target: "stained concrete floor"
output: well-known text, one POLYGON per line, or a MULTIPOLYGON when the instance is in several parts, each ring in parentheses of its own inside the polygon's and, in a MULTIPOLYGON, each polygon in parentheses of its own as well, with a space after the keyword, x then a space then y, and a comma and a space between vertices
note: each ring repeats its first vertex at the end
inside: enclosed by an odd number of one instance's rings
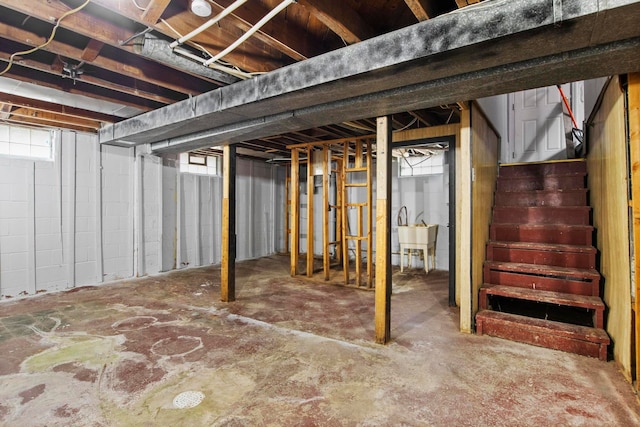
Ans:
POLYGON ((458 333, 458 311, 447 306, 447 273, 435 271, 426 276, 423 270, 395 272, 392 302, 392 343, 384 347, 373 343, 374 293, 288 278, 288 258, 275 256, 237 264, 237 303, 219 303, 219 268, 202 268, 0 303, 0 424, 7 426, 510 426, 623 426, 640 425, 640 409, 630 386, 612 363, 482 336, 458 333), (195 407, 178 409, 173 400, 183 392, 191 392, 195 407))

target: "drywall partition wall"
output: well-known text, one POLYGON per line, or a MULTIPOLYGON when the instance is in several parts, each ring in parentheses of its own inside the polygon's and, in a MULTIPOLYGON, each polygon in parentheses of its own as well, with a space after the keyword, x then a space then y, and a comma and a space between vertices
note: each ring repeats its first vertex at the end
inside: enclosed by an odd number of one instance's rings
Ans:
POLYGON ((589 120, 587 140, 587 161, 590 201, 593 211, 593 224, 596 229, 596 242, 600 255, 600 263, 599 268, 604 284, 603 298, 608 310, 605 325, 613 343, 614 358, 620 365, 625 377, 631 379, 631 342, 632 330, 631 301, 630 240, 629 235, 627 145, 625 126, 625 101, 618 77, 613 77, 605 87, 601 98, 589 120))

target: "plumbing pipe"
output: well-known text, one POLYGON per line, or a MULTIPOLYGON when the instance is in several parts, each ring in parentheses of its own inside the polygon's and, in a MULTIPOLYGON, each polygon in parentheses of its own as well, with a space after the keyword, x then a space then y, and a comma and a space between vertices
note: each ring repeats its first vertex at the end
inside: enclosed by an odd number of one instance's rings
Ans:
POLYGON ((182 37, 181 37, 170 44, 170 48, 174 49, 177 46, 189 40, 212 26, 223 18, 232 13, 236 9, 245 3, 248 0, 236 0, 235 2, 215 16, 199 27, 182 37))
POLYGON ((236 48, 242 43, 250 37, 269 21, 290 4, 296 1, 294 0, 283 0, 277 7, 272 10, 266 15, 257 23, 252 27, 242 36, 233 43, 228 47, 205 62, 204 64, 208 66, 218 60, 225 56, 236 48))

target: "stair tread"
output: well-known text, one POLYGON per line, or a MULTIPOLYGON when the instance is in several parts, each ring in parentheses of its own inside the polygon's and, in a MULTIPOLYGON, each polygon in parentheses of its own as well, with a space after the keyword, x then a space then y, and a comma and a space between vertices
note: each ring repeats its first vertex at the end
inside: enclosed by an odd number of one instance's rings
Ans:
POLYGON ((610 339, 605 330, 603 329, 583 326, 541 319, 490 310, 483 310, 477 313, 476 317, 506 322, 523 324, 530 328, 537 329, 541 332, 569 338, 593 342, 610 344, 610 339))
POLYGON ((587 172, 583 171, 565 172, 557 173, 553 173, 543 174, 537 171, 532 171, 530 172, 522 172, 521 174, 511 175, 498 175, 498 179, 502 178, 515 179, 531 179, 532 177, 541 178, 551 177, 582 176, 587 176, 587 172))
POLYGON ((524 190, 506 190, 502 189, 496 190, 496 193, 535 193, 539 194, 556 193, 585 193, 589 190, 586 188, 575 188, 573 189, 546 189, 524 190))
POLYGON ((510 271, 520 271, 536 273, 547 275, 568 276, 589 276, 599 278, 600 276, 597 270, 593 269, 583 269, 567 267, 554 266, 539 264, 516 263, 496 261, 486 261, 485 264, 491 268, 497 269, 498 268, 510 271))
POLYGON ((541 250, 548 251, 579 253, 594 253, 597 251, 595 247, 591 246, 547 243, 524 242, 516 241, 512 242, 508 241, 489 241, 488 244, 496 247, 500 247, 516 249, 541 250))
POLYGON ((540 228, 542 229, 547 228, 570 229, 574 229, 593 230, 594 227, 592 225, 582 224, 546 224, 524 223, 508 223, 495 223, 490 225, 493 226, 503 227, 536 228, 540 228))
POLYGON ((580 295, 551 291, 545 291, 528 288, 513 287, 506 285, 484 284, 481 289, 485 289, 488 294, 527 300, 532 301, 541 302, 592 309, 604 309, 605 307, 600 297, 580 295))

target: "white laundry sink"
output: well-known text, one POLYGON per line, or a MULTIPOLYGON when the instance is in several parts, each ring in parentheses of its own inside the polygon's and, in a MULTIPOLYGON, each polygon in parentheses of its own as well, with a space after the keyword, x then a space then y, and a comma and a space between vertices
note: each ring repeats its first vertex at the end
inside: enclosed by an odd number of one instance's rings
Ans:
MULTIPOLYGON (((401 257, 401 271, 403 271, 404 265, 404 258, 405 250, 423 250, 424 254, 424 263, 426 272, 430 271, 429 266, 428 258, 430 258, 433 270, 435 267, 435 248, 438 224, 428 224, 425 225, 398 226, 398 233, 401 257)), ((408 258, 408 266, 411 267, 411 255, 409 251, 408 258)))

